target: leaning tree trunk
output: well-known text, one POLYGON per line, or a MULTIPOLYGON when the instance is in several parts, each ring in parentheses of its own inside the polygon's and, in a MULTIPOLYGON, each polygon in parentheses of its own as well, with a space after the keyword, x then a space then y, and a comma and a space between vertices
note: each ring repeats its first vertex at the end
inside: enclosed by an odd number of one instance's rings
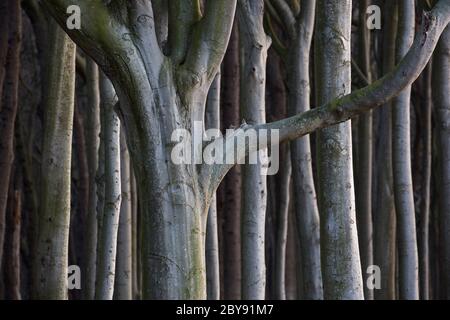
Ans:
POLYGON ((103 140, 105 156, 104 157, 104 175, 105 193, 104 206, 98 238, 97 251, 96 290, 95 295, 96 299, 109 300, 113 298, 116 263, 117 243, 121 203, 120 145, 120 122, 115 110, 116 98, 114 90, 110 81, 102 74, 100 83, 101 103, 101 118, 102 127, 101 132, 103 140))
POLYGON ((48 65, 49 71, 48 82, 45 100, 45 122, 41 176, 42 181, 39 220, 39 226, 36 257, 34 263, 34 297, 41 299, 67 299, 68 242, 69 238, 70 211, 71 161, 75 82, 75 62, 76 46, 54 22, 51 29, 51 55, 48 65))
POLYGON ((450 26, 447 26, 438 44, 433 61, 433 100, 435 108, 436 122, 438 128, 439 158, 440 167, 439 170, 440 174, 439 181, 440 194, 439 201, 439 214, 441 254, 441 273, 443 277, 441 284, 443 288, 443 299, 450 299, 450 196, 450 116, 450 99, 449 95, 450 89, 450 26))
MULTIPOLYGON (((399 271, 399 299, 417 300, 419 298, 418 283, 418 260, 415 215, 414 201, 412 180, 411 157, 410 126, 410 107, 411 87, 409 86, 402 91, 394 100, 393 105, 393 168, 395 201, 397 217, 398 243, 399 271)), ((399 62, 408 51, 413 41, 415 25, 415 17, 414 2, 409 0, 401 0, 399 3, 399 21, 396 52, 396 58, 399 62)))
MULTIPOLYGON (((356 223, 352 160, 351 130, 350 121, 318 131, 319 203, 321 219, 321 248, 324 294, 324 299, 363 299, 363 286, 356 223)), ((316 47, 316 64, 317 102, 321 104, 331 100, 337 96, 349 93, 351 89, 350 47, 351 27, 351 1, 333 0, 319 0, 317 8, 316 47)))
MULTIPOLYGON (((370 111, 361 116, 358 120, 358 149, 357 174, 355 178, 356 194, 356 208, 358 235, 362 269, 363 273, 367 272, 367 268, 373 264, 373 245, 372 238, 373 234, 372 219, 372 177, 373 123, 372 112, 370 111)), ((370 31, 366 25, 367 18, 366 11, 369 4, 369 0, 363 0, 359 2, 359 42, 359 64, 361 69, 369 84, 372 82, 370 51, 370 31)), ((364 287, 364 295, 366 300, 373 300, 373 290, 366 285, 364 287)))
MULTIPOLYGON (((265 252, 265 223, 267 200, 267 178, 264 171, 261 155, 268 150, 261 150, 255 154, 250 155, 249 160, 256 154, 257 164, 244 164, 243 169, 243 188, 241 228, 242 254, 242 299, 262 300, 265 296, 266 273, 265 252)), ((241 113, 244 120, 250 124, 265 123, 265 92, 267 51, 270 45, 270 40, 264 31, 263 24, 264 4, 262 0, 250 1, 238 0, 239 7, 238 11, 241 51, 241 78, 246 80, 241 82, 240 99, 242 109, 241 113)))
MULTIPOLYGON (((299 243, 299 253, 301 257, 299 266, 303 277, 303 298, 316 300, 323 298, 322 277, 320 257, 320 221, 313 175, 310 136, 305 136, 290 143, 293 180, 295 210, 296 214, 299 243)), ((310 58, 310 51, 314 25, 316 0, 308 0, 303 2, 296 32, 290 52, 287 69, 288 103, 289 114, 293 115, 308 111, 310 107, 310 78, 309 74, 310 58)))
MULTIPOLYGON (((374 248, 374 264, 380 267, 381 279, 381 288, 374 290, 374 299, 395 299, 396 232, 396 223, 394 201, 393 197, 392 156, 392 137, 391 102, 381 107, 378 113, 380 124, 378 128, 379 137, 376 150, 376 168, 374 169, 376 173, 375 190, 373 206, 374 222, 373 230, 374 248)), ((382 74, 386 74, 394 68, 395 62, 395 42, 397 30, 397 2, 387 0, 383 10, 384 14, 383 24, 386 30, 383 34, 383 57, 382 74)))
MULTIPOLYGON (((7 21, 9 33, 6 37, 8 45, 6 60, 4 80, 4 97, 2 106, 2 97, 0 94, 0 178, 0 217, 0 265, 1 267, 2 261, 5 233, 5 219, 7 207, 8 191, 10 183, 10 178, 14 156, 14 140, 15 122, 18 106, 19 73, 20 67, 20 53, 22 33, 22 23, 20 1, 12 0, 4 0, 8 9, 8 16, 1 18, 7 21)), ((0 50, 7 50, 4 48, 0 48, 0 50)), ((1 64, 0 68, 4 68, 1 64)))

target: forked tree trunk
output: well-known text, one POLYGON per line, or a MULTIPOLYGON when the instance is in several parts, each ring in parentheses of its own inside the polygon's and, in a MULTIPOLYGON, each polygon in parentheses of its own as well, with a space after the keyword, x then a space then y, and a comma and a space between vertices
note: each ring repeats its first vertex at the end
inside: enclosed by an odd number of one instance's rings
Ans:
MULTIPOLYGON (((418 283, 418 260, 416 230, 415 212, 412 180, 411 157, 410 126, 410 107, 411 87, 409 86, 402 91, 393 101, 393 165, 394 191, 397 219, 398 241, 399 273, 399 299, 415 300, 419 299, 418 283)), ((402 59, 409 49, 413 41, 415 25, 415 11, 414 2, 409 0, 401 0, 399 3, 399 21, 396 52, 396 59, 398 63, 402 59)))
MULTIPOLYGON (((324 295, 324 299, 364 299, 362 277, 357 234, 355 210, 355 200, 353 180, 351 131, 350 121, 318 131, 319 204, 321 219, 321 249, 324 295)), ((317 100, 319 104, 329 101, 340 95, 345 95, 351 91, 350 45, 351 29, 351 1, 333 0, 319 0, 317 8, 316 44, 316 61, 317 100)))
MULTIPOLYGON (((245 164, 242 169, 243 173, 243 188, 241 225, 242 257, 242 299, 262 300, 265 296, 266 274, 265 251, 265 228, 267 197, 267 176, 265 175, 260 155, 267 152, 267 150, 261 150, 257 153, 257 164, 245 164)), ((239 0, 238 4, 241 57, 241 78, 246 80, 241 82, 240 97, 242 118, 249 124, 256 124, 265 123, 265 92, 267 51, 270 45, 270 40, 264 32, 263 24, 264 4, 262 0, 251 1, 239 0)))
POLYGON ((75 62, 76 46, 63 31, 54 22, 50 28, 51 57, 48 64, 49 68, 48 84, 45 99, 45 125, 43 146, 41 199, 40 206, 38 239, 37 244, 37 251, 34 268, 34 297, 41 299, 67 299, 68 242, 69 238, 70 209, 71 163, 75 81, 75 62))

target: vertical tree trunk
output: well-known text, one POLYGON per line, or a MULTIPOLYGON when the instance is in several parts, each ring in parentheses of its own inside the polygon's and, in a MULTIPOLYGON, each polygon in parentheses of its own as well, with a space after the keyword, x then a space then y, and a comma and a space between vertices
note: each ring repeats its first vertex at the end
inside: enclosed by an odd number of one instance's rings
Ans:
POLYGON ((67 283, 68 249, 70 214, 70 191, 72 139, 75 80, 75 62, 76 46, 63 31, 55 23, 50 27, 51 33, 51 56, 48 64, 49 68, 48 84, 45 100, 45 124, 43 148, 41 198, 37 251, 34 268, 34 297, 41 299, 67 299, 67 283))
MULTIPOLYGON (((262 300, 265 296, 266 273, 265 258, 265 223, 267 200, 267 181, 266 176, 263 172, 263 166, 258 155, 257 164, 244 164, 243 169, 243 185, 241 238, 242 244, 242 299, 262 300)), ((250 124, 265 123, 265 92, 267 51, 270 45, 270 40, 264 32, 263 23, 264 2, 260 0, 249 2, 240 0, 238 9, 241 52, 241 78, 246 80, 241 82, 240 95, 240 101, 242 108, 241 114, 243 119, 250 124)), ((267 153, 267 150, 261 150, 258 154, 267 153)))
MULTIPOLYGON (((324 292, 324 298, 329 299, 364 299, 363 286, 357 234, 355 210, 355 200, 353 182, 351 133, 350 121, 318 131, 319 202, 321 221, 321 250, 324 292)), ((316 63, 317 101, 319 105, 329 101, 337 96, 349 93, 351 89, 351 66, 350 48, 351 26, 351 1, 333 0, 319 0, 317 8, 316 47, 316 63)))
POLYGON ((107 300, 111 300, 113 296, 116 264, 117 242, 121 203, 120 153, 120 121, 114 109, 117 100, 113 86, 106 76, 102 76, 101 81, 101 98, 102 108, 101 113, 102 121, 102 133, 104 141, 105 163, 104 184, 105 182, 105 194, 104 207, 101 226, 99 231, 97 264, 96 277, 96 291, 95 295, 96 299, 107 300))
MULTIPOLYGON (((4 93, 3 106, 0 107, 0 178, 0 216, 0 266, 2 261, 5 233, 5 218, 7 207, 8 192, 10 181, 11 170, 14 157, 13 143, 14 139, 15 122, 18 106, 18 94, 20 61, 20 53, 22 34, 22 25, 20 1, 12 0, 5 0, 8 10, 8 17, 4 16, 3 19, 7 20, 9 33, 8 38, 8 48, 6 58, 4 81, 4 93)), ((4 67, 0 65, 0 68, 4 67)))
MULTIPOLYGON (((241 166, 236 166, 229 171, 223 182, 225 203, 223 214, 223 226, 224 246, 223 258, 224 262, 223 267, 224 299, 229 300, 236 300, 241 298, 241 213, 241 175, 241 166)), ((239 36, 237 28, 237 23, 235 22, 225 58, 223 64, 222 89, 222 124, 224 129, 239 126, 239 36)))
MULTIPOLYGON (((369 265, 373 265, 372 218, 372 156, 373 144, 372 133, 373 135, 372 110, 359 117, 358 126, 358 148, 357 174, 355 178, 356 190, 356 207, 358 234, 362 271, 365 274, 369 265)), ((359 66, 370 84, 372 80, 372 76, 370 62, 370 31, 367 27, 367 18, 366 11, 369 4, 369 0, 359 1, 359 33, 360 37, 359 52, 360 61, 359 66)), ((364 285, 364 295, 366 300, 373 300, 373 291, 366 285, 364 285)))
POLYGON ((433 100, 435 109, 439 148, 440 168, 440 181, 439 185, 440 191, 439 217, 440 231, 441 259, 442 289, 443 294, 442 299, 450 299, 450 196, 450 158, 450 99, 449 95, 450 89, 450 26, 447 26, 439 41, 433 62, 433 100))
POLYGON ((121 198, 120 215, 117 242, 117 259, 115 272, 116 276, 114 286, 114 298, 118 300, 132 300, 132 235, 131 231, 132 215, 132 196, 131 194, 130 159, 124 135, 122 132, 120 142, 121 149, 120 153, 121 159, 120 158, 121 189, 121 198))
POLYGON ((83 268, 84 279, 82 288, 83 292, 83 298, 87 300, 92 300, 95 296, 96 255, 97 239, 97 186, 96 177, 99 159, 100 129, 100 112, 99 105, 100 101, 99 82, 99 74, 97 65, 89 58, 87 64, 86 77, 88 112, 87 111, 86 132, 87 152, 89 176, 89 187, 88 210, 85 222, 84 270, 83 268))
MULTIPOLYGON (((381 274, 381 288, 374 291, 374 295, 376 299, 395 299, 395 287, 396 223, 393 193, 392 160, 392 132, 391 109, 391 102, 389 102, 380 108, 379 112, 380 124, 378 130, 380 136, 377 144, 376 153, 376 176, 374 201, 373 205, 374 221, 374 264, 380 268, 381 274)), ((386 1, 383 8, 383 24, 386 31, 383 34, 383 59, 382 74, 385 74, 392 70, 395 64, 395 42, 397 30, 397 3, 393 1, 386 1)))
MULTIPOLYGON (((418 285, 418 259, 416 233, 415 213, 412 180, 411 161, 410 120, 410 105, 411 87, 409 86, 402 91, 394 100, 393 111, 393 168, 395 201, 397 217, 398 243, 399 271, 399 299, 415 300, 419 298, 418 285)), ((415 9, 413 1, 405 0, 399 1, 399 22, 396 53, 397 62, 401 60, 409 49, 413 41, 415 24, 415 9)))
MULTIPOLYGON (((295 210, 296 214, 299 243, 299 252, 301 259, 299 266, 302 270, 303 280, 303 298, 308 299, 323 299, 322 276, 320 254, 320 230, 319 213, 313 176, 310 137, 306 136, 291 142, 291 152, 295 210)), ((310 79, 309 72, 311 44, 314 26, 316 0, 306 0, 303 5, 300 14, 296 37, 290 50, 289 63, 287 69, 288 85, 288 107, 290 115, 298 114, 310 110, 310 79)))
MULTIPOLYGON (((210 300, 220 300, 220 281, 219 258, 218 228, 217 213, 217 206, 216 195, 214 195, 211 200, 207 219, 206 240, 205 248, 206 258, 207 286, 207 298, 210 300)), ((219 72, 215 78, 214 82, 212 84, 208 95, 205 118, 206 118, 205 125, 207 129, 220 129, 220 87, 221 77, 219 72)))

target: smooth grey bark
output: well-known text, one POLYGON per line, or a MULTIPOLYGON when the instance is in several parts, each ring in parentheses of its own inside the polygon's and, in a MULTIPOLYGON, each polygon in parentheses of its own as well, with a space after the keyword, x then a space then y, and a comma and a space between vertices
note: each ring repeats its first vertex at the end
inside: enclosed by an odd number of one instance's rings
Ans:
POLYGON ((97 251, 96 280, 96 287, 95 298, 102 300, 112 300, 113 296, 116 266, 117 242, 121 204, 121 182, 120 141, 120 121, 114 109, 117 99, 112 83, 107 79, 105 75, 101 74, 100 81, 101 109, 101 121, 102 125, 101 134, 103 134, 105 170, 104 175, 105 193, 103 214, 98 236, 97 251))
POLYGON ((280 175, 279 194, 279 198, 277 222, 276 234, 275 257, 275 268, 274 272, 275 284, 275 298, 279 300, 286 300, 287 293, 286 292, 286 257, 287 247, 288 225, 289 215, 290 193, 290 185, 292 168, 291 163, 289 147, 287 145, 284 154, 285 152, 284 162, 280 164, 281 168, 280 175))
MULTIPOLYGON (((242 168, 243 177, 242 184, 243 193, 242 198, 241 234, 242 248, 242 299, 261 300, 265 297, 266 274, 265 253, 265 222, 267 202, 267 177, 264 172, 264 164, 260 161, 262 153, 267 153, 267 150, 260 150, 258 155, 256 164, 245 164, 242 168)), ((250 124, 256 124, 265 123, 265 92, 267 51, 271 43, 270 38, 265 34, 263 25, 264 1, 260 0, 250 1, 238 0, 238 9, 241 56, 240 70, 241 80, 240 95, 240 102, 242 107, 241 114, 244 121, 250 124)))
MULTIPOLYGON (((211 200, 207 218, 205 251, 206 259, 207 294, 208 300, 220 300, 220 275, 218 227, 217 214, 217 202, 216 195, 214 195, 211 200)), ((211 86, 208 94, 205 115, 205 125, 207 129, 220 129, 220 110, 221 76, 218 72, 211 86)))
MULTIPOLYGON (((392 131, 391 110, 392 102, 387 102, 378 112, 380 121, 378 129, 379 137, 376 148, 376 166, 374 170, 377 172, 374 184, 374 204, 373 202, 374 224, 373 228, 374 236, 374 264, 380 267, 381 275, 381 288, 374 292, 374 299, 390 300, 395 299, 396 232, 396 223, 394 197, 392 163, 392 131)), ((382 74, 386 74, 394 68, 395 64, 395 44, 396 40, 398 12, 397 3, 393 1, 387 1, 383 10, 383 19, 386 31, 383 35, 383 51, 382 74)))
POLYGON ((438 44, 433 61, 433 100, 436 119, 439 148, 439 189, 440 187, 439 208, 439 229, 441 249, 440 248, 441 260, 441 272, 442 276, 441 283, 443 296, 441 297, 445 299, 450 299, 450 196, 450 158, 450 96, 449 98, 450 86, 450 27, 447 26, 438 44))
POLYGON ((123 131, 121 129, 120 148, 120 155, 121 195, 120 215, 117 242, 117 253, 114 288, 114 299, 119 300, 132 300, 132 224, 132 206, 130 162, 129 155, 123 131))
MULTIPOLYGON (((302 263, 298 265, 302 269, 303 279, 303 299, 323 299, 322 276, 320 258, 320 224, 315 185, 313 176, 310 137, 305 136, 290 143, 294 194, 294 200, 299 242, 299 251, 302 263)), ((308 0, 303 2, 295 30, 295 34, 289 51, 287 72, 288 102, 288 111, 290 115, 300 114, 309 110, 310 106, 310 80, 309 73, 311 44, 314 26, 316 0, 308 0)))
MULTIPOLYGON (((324 295, 324 299, 364 299, 361 267, 359 253, 355 211, 355 199, 353 181, 351 126, 350 121, 318 131, 318 145, 319 201, 321 228, 321 251, 324 295)), ((351 26, 351 1, 319 0, 317 4, 316 47, 315 56, 316 72, 317 100, 319 104, 325 103, 340 95, 348 94, 351 89, 351 63, 350 48, 351 26)))
MULTIPOLYGON (((411 87, 408 86, 393 100, 393 115, 392 119, 393 123, 393 162, 394 194, 397 219, 399 271, 399 299, 415 300, 419 300, 418 273, 418 258, 416 232, 416 227, 411 164, 410 115, 410 107, 411 87)), ((415 7, 413 1, 405 0, 399 1, 399 19, 396 52, 396 58, 399 62, 408 51, 414 39, 415 19, 415 7)))
POLYGON ((86 78, 88 111, 86 114, 86 143, 88 163, 89 179, 89 190, 88 209, 85 228, 84 266, 83 275, 83 298, 87 300, 93 300, 95 296, 96 257, 97 239, 97 233, 98 229, 97 222, 97 185, 96 178, 98 167, 99 158, 100 132, 100 107, 99 76, 98 66, 89 58, 87 62, 86 78))
MULTIPOLYGON (((372 110, 360 116, 358 120, 358 128, 357 165, 355 179, 356 195, 356 211, 358 234, 362 271, 364 276, 366 274, 367 268, 373 264, 373 245, 372 206, 372 177, 373 123, 372 110)), ((371 62, 370 56, 371 42, 370 31, 367 27, 367 16, 366 11, 369 4, 369 0, 361 0, 359 3, 359 65, 361 70, 370 85, 372 81, 371 62)), ((373 290, 364 284, 364 296, 366 300, 373 300, 373 290)), ((366 276, 362 277, 366 280, 366 276)))
POLYGON ((75 82, 75 64, 76 46, 56 23, 52 23, 50 28, 50 55, 48 65, 48 83, 45 95, 45 124, 42 155, 40 207, 37 246, 37 251, 34 262, 33 297, 39 299, 67 299, 67 278, 70 211, 71 161, 75 82))

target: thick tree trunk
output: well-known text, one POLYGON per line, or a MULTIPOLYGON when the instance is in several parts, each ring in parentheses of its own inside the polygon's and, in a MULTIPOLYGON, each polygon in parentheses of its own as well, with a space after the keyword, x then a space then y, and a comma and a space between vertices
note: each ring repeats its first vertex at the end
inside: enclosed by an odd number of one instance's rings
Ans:
MULTIPOLYGON (((357 234, 355 210, 355 200, 353 179, 351 133, 350 121, 318 131, 319 202, 321 221, 321 250, 324 292, 324 299, 364 299, 363 286, 357 234)), ((333 0, 319 0, 317 8, 316 47, 316 65, 317 99, 319 104, 332 100, 337 96, 349 93, 351 89, 350 47, 351 27, 351 1, 333 0)))
MULTIPOLYGON (((265 254, 265 227, 267 199, 267 177, 264 173, 264 164, 260 161, 262 153, 267 153, 267 150, 260 150, 257 154, 257 164, 244 164, 243 169, 243 188, 241 229, 242 253, 242 299, 262 300, 265 296, 266 273, 265 254)), ((265 92, 267 51, 270 45, 270 40, 264 32, 263 23, 264 2, 260 0, 250 2, 241 0, 238 3, 241 56, 241 78, 246 80, 241 82, 240 93, 241 112, 242 117, 247 123, 254 124, 265 123, 265 92)))
MULTIPOLYGON (((373 127, 372 110, 360 116, 358 120, 358 148, 357 175, 355 176, 356 196, 356 208, 358 235, 362 270, 364 276, 367 271, 367 268, 373 264, 373 245, 372 238, 373 234, 372 217, 372 173, 373 127)), ((359 1, 359 33, 360 37, 359 50, 359 65, 370 85, 372 81, 370 50, 370 31, 366 25, 367 18, 366 11, 369 4, 369 0, 359 1)), ((373 290, 364 284, 364 295, 366 300, 373 300, 373 290)))
POLYGON ((49 73, 45 104, 46 108, 42 166, 42 181, 37 250, 34 268, 34 297, 41 299, 67 299, 68 242, 69 238, 70 208, 70 189, 73 116, 74 108, 75 73, 75 60, 76 46, 57 25, 53 24, 51 28, 51 56, 49 62, 49 73))
MULTIPOLYGON (((207 289, 207 298, 210 300, 220 300, 220 281, 219 258, 218 228, 217 213, 217 206, 216 195, 214 195, 211 200, 207 219, 205 251, 206 257, 207 289)), ((205 125, 207 129, 220 129, 220 89, 221 77, 219 72, 215 78, 214 82, 212 84, 208 94, 205 118, 205 125)))
POLYGON ((121 201, 120 149, 120 121, 114 109, 116 102, 115 92, 111 83, 103 74, 100 81, 101 95, 101 114, 102 132, 105 156, 105 170, 104 174, 105 192, 104 209, 99 232, 97 251, 96 290, 95 295, 96 299, 109 300, 113 298, 116 264, 117 242, 120 215, 121 201))
MULTIPOLYGON (((374 291, 374 295, 375 299, 395 299, 395 278, 396 244, 396 220, 393 194, 392 157, 392 137, 391 102, 387 102, 379 111, 380 124, 378 130, 380 136, 376 148, 376 175, 374 201, 373 205, 374 219, 374 264, 380 268, 381 276, 381 288, 374 291)), ((394 68, 395 62, 395 42, 397 30, 397 4, 392 1, 386 1, 383 9, 384 17, 383 22, 386 32, 383 33, 383 60, 382 73, 386 74, 394 68)))
MULTIPOLYGON (((290 143, 291 152, 295 210, 296 214, 299 243, 299 252, 301 259, 299 266, 302 270, 303 280, 303 299, 323 299, 321 262, 320 261, 320 229, 319 214, 313 175, 310 136, 304 136, 290 143)), ((295 39, 290 50, 288 71, 288 109, 290 115, 298 114, 310 110, 310 78, 309 73, 311 41, 314 27, 315 10, 316 0, 307 0, 302 7, 295 39)))
MULTIPOLYGON (((416 230, 415 214, 412 179, 411 160, 410 123, 410 105, 411 87, 409 86, 402 91, 393 101, 393 169, 395 201, 397 218, 398 242, 399 272, 399 298, 402 299, 414 300, 419 299, 418 282, 418 260, 416 230)), ((402 59, 409 49, 413 41, 415 25, 415 11, 414 2, 407 0, 403 0, 399 2, 399 22, 396 53, 397 63, 402 59)))
POLYGON ((114 299, 121 300, 132 300, 132 235, 131 231, 132 215, 132 204, 130 168, 130 159, 123 132, 120 140, 121 150, 120 168, 121 178, 121 200, 120 215, 117 242, 117 258, 115 274, 114 293, 114 299))
MULTIPOLYGON (((0 267, 2 262, 5 232, 5 219, 7 207, 8 191, 10 183, 10 178, 14 155, 13 145, 14 141, 15 122, 18 106, 18 86, 19 88, 20 53, 22 34, 22 23, 20 1, 12 0, 5 0, 8 11, 8 17, 3 17, 3 19, 8 21, 8 50, 7 50, 4 80, 4 93, 3 106, 0 107, 0 178, 0 217, 0 267)), ((0 68, 4 68, 1 64, 0 68)), ((0 101, 2 96, 0 94, 0 101)))
POLYGON ((446 299, 450 299, 450 196, 450 158, 450 99, 449 95, 450 89, 450 26, 447 26, 438 44, 433 61, 433 100, 435 108, 439 148, 440 177, 439 186, 440 190, 439 205, 440 242, 441 248, 441 273, 443 278, 441 281, 443 295, 441 298, 446 299))
POLYGON ((96 177, 98 166, 99 157, 100 131, 100 112, 99 105, 100 101, 99 82, 99 75, 98 68, 92 60, 88 58, 86 74, 87 80, 87 90, 88 108, 86 126, 87 158, 88 156, 89 184, 88 211, 85 220, 85 227, 84 266, 83 270, 84 277, 82 282, 83 298, 87 300, 92 300, 95 296, 96 255, 97 239, 97 186, 96 177))

